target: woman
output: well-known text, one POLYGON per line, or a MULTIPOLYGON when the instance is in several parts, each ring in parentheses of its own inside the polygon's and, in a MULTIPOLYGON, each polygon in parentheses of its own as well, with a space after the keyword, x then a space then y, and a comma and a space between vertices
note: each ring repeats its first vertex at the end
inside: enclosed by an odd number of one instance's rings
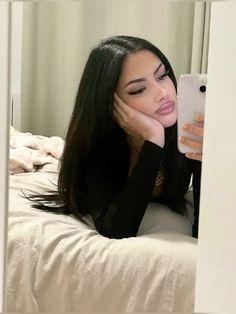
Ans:
MULTIPOLYGON (((88 214, 92 216, 96 228, 100 234, 112 238, 121 238, 135 236, 149 202, 158 202, 168 205, 174 212, 185 213, 185 202, 184 197, 188 189, 192 172, 193 178, 195 220, 193 228, 193 235, 197 236, 198 223, 201 158, 201 154, 192 154, 185 156, 177 151, 177 134, 176 129, 177 112, 176 93, 177 89, 176 80, 171 65, 161 51, 146 40, 129 36, 115 36, 102 41, 94 48, 90 54, 82 76, 76 99, 75 105, 66 137, 66 143, 61 162, 58 185, 58 195, 53 194, 42 197, 34 197, 35 201, 45 201, 32 205, 38 208, 66 214, 72 214, 81 219, 88 214), (55 201, 55 207, 47 205, 48 201, 55 201)), ((201 146, 201 143, 195 142, 183 137, 182 142, 190 146, 201 146)), ((187 130, 195 133, 202 132, 202 128, 191 129, 192 125, 187 125, 187 130)))

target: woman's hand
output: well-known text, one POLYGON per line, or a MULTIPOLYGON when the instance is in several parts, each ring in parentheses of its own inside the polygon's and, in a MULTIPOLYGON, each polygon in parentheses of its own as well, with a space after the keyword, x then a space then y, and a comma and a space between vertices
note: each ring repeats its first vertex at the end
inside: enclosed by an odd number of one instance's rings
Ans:
POLYGON ((164 128, 161 123, 151 117, 146 115, 139 111, 131 107, 121 100, 121 98, 116 94, 114 94, 114 108, 113 112, 115 120, 124 131, 128 134, 134 137, 140 137, 144 140, 148 140, 157 144, 162 147, 164 146, 165 138, 164 128))
POLYGON ((204 125, 203 127, 204 119, 204 115, 200 114, 197 114, 194 119, 196 123, 199 123, 199 125, 187 124, 184 125, 184 130, 198 136, 200 140, 199 141, 190 139, 191 138, 183 137, 182 137, 179 139, 181 143, 192 148, 194 148, 198 150, 200 152, 194 153, 189 153, 185 154, 186 157, 190 159, 202 161, 202 145, 203 137, 204 125))

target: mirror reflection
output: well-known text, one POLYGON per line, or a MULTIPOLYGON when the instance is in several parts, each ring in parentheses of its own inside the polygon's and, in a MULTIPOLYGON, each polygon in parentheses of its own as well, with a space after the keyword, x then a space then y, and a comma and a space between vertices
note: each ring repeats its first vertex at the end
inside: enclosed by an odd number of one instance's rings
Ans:
POLYGON ((207 73, 207 63, 210 11, 210 4, 202 2, 163 2, 154 0, 114 1, 96 1, 23 3, 22 19, 21 96, 12 92, 12 119, 10 145, 9 257, 7 311, 170 311, 194 311, 194 299, 201 161, 204 114, 200 111, 194 121, 184 121, 185 133, 181 138, 184 146, 198 150, 181 153, 178 149, 177 118, 177 81, 183 73, 207 73), (198 137, 190 139, 190 133, 198 137))

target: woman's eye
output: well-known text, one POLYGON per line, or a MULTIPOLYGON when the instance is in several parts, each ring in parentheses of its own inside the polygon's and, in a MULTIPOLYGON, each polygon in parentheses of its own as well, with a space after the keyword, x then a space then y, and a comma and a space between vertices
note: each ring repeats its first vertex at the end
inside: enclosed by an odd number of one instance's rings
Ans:
POLYGON ((158 77, 158 80, 162 80, 168 76, 169 75, 169 71, 168 69, 165 73, 158 77))
POLYGON ((146 88, 143 88, 133 91, 128 92, 129 95, 134 95, 141 94, 145 89, 146 88))

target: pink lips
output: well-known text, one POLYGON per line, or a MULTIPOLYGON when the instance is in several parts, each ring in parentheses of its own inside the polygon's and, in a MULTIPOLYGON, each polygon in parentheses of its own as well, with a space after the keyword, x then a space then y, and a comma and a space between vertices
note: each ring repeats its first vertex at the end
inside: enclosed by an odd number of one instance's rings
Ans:
POLYGON ((175 102, 173 101, 168 101, 168 102, 164 104, 160 107, 159 108, 156 112, 157 113, 160 115, 165 115, 169 114, 173 112, 175 108, 175 102))

